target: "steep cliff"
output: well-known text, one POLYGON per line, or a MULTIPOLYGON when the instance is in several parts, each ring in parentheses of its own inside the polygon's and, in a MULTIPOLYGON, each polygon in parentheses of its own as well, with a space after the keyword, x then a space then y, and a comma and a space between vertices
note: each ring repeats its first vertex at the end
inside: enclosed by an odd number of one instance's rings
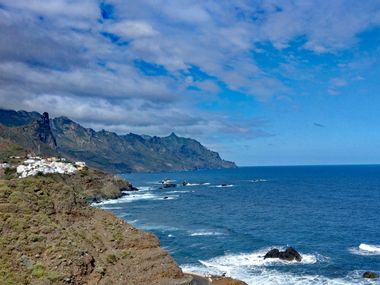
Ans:
MULTIPOLYGON (((13 112, 11 123, 9 120, 0 121, 0 138, 7 139, 21 146, 29 152, 34 152, 35 154, 52 155, 57 155, 57 144, 54 136, 51 130, 50 126, 50 122, 48 113, 45 113, 37 118, 34 117, 34 113, 26 120, 25 112, 21 112, 22 116, 22 120, 17 120, 17 119, 13 112), (18 122, 17 124, 22 121, 22 122, 26 122, 29 124, 18 126, 13 126, 12 122, 18 122)), ((3 114, 0 119, 4 119, 5 117, 3 114)))

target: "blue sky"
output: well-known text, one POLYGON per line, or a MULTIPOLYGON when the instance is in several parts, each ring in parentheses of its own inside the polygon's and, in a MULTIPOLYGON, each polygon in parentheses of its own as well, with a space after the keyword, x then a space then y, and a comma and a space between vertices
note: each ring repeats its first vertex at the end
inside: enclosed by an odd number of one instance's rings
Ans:
POLYGON ((380 163, 380 98, 379 93, 380 71, 380 1, 250 1, 246 0, 230 1, 145 1, 133 1, 57 0, 48 2, 40 0, 0 1, 0 108, 48 111, 54 116, 65 115, 88 127, 110 130, 122 134, 130 132, 165 136, 174 131, 179 135, 196 138, 210 148, 219 152, 223 158, 235 161, 240 165, 339 164, 364 163, 380 163))

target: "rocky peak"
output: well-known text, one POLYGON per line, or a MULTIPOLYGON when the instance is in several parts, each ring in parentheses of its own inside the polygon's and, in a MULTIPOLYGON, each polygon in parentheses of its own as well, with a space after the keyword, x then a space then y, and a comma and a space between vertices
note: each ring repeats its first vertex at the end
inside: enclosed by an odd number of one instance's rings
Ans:
POLYGON ((48 112, 44 112, 39 119, 37 119, 35 126, 35 135, 39 140, 40 141, 48 145, 53 148, 56 148, 57 146, 56 140, 51 130, 49 116, 48 112))

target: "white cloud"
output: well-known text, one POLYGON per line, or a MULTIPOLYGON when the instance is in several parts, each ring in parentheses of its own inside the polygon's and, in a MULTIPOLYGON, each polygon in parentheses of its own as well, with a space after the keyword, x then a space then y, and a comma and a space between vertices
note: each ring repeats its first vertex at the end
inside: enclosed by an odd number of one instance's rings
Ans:
MULTIPOLYGON (((0 0, 0 33, 2 37, 0 44, 0 106, 42 111, 46 109, 58 115, 65 115, 97 127, 108 127, 121 132, 131 131, 157 134, 176 130, 185 134, 209 135, 210 129, 243 135, 259 135, 258 126, 251 128, 248 122, 243 120, 236 125, 230 124, 228 115, 203 113, 198 106, 201 100, 214 99, 224 87, 264 101, 288 96, 293 91, 282 78, 286 77, 292 80, 312 80, 314 70, 302 71, 297 64, 302 60, 283 57, 278 69, 267 70, 258 63, 257 54, 272 59, 263 45, 272 46, 282 56, 297 40, 298 48, 317 54, 326 53, 336 54, 355 45, 359 41, 358 34, 380 24, 380 5, 378 1, 244 1, 177 1, 157 0, 125 1, 117 0, 107 1, 114 9, 114 18, 102 20, 98 1, 92 0, 77 1, 65 0, 48 1, 38 0, 0 0), (143 61, 161 70, 154 76, 147 74, 135 65, 136 61, 143 61), (124 40, 120 42, 106 37, 103 32, 111 33, 124 40), (190 85, 199 88, 200 92, 188 91, 190 85), (202 76, 194 72, 194 68, 207 75, 202 76)), ((348 84, 342 79, 336 78, 329 86, 329 94, 338 94, 338 88, 348 84)))
POLYGON ((149 23, 142 21, 132 21, 126 20, 128 21, 122 21, 118 22, 108 25, 106 25, 106 31, 117 35, 120 36, 125 39, 134 39, 148 37, 152 37, 158 34, 158 33, 149 23))

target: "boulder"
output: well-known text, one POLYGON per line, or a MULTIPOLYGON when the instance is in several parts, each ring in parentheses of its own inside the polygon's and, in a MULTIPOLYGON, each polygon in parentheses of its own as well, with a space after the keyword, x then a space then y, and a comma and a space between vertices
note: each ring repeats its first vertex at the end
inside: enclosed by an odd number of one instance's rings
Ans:
POLYGON ((379 278, 379 274, 378 274, 374 272, 366 271, 368 272, 364 272, 362 276, 364 277, 362 278, 374 279, 379 278))
POLYGON ((280 258, 280 252, 277 248, 273 248, 275 249, 272 249, 268 252, 265 254, 264 259, 269 258, 280 258))
POLYGON ((295 259, 298 263, 299 262, 302 260, 302 256, 293 248, 292 247, 288 247, 285 251, 281 251, 276 248, 272 249, 268 252, 266 254, 264 257, 264 259, 269 258, 277 258, 283 260, 290 261, 294 261, 295 259))
POLYGON ((138 191, 139 189, 130 184, 126 187, 122 187, 121 186, 120 191, 138 191))

